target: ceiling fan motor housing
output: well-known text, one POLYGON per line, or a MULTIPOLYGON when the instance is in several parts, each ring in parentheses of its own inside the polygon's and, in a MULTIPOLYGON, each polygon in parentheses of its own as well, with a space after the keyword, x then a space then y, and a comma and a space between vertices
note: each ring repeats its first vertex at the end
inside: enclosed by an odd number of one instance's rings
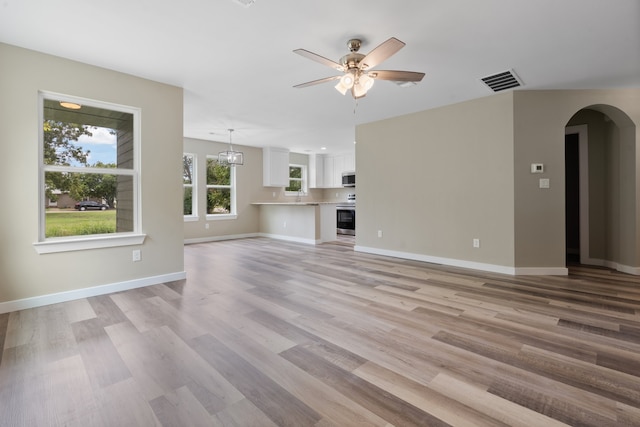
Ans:
POLYGON ((344 67, 345 71, 350 69, 359 68, 360 61, 366 56, 356 52, 351 53, 344 56, 340 59, 340 64, 344 67))

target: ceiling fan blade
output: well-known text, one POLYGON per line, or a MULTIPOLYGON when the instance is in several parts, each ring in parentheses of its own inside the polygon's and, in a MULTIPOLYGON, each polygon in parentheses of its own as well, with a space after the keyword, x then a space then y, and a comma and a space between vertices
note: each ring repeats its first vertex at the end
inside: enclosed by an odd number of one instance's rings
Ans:
POLYGON ((334 80, 340 79, 342 76, 331 76, 333 77, 328 77, 300 84, 293 86, 295 88, 302 88, 319 84, 327 82, 334 80))
POLYGON ((374 67, 388 58, 405 46, 405 43, 393 37, 392 37, 387 40, 375 48, 370 52, 360 61, 359 66, 360 69, 365 70, 374 67))
POLYGON ((293 51, 293 52, 298 54, 302 56, 317 62, 330 67, 339 71, 344 71, 344 67, 338 63, 329 59, 304 49, 297 49, 293 51))
POLYGON ((368 76, 379 80, 404 81, 407 82, 420 82, 426 73, 408 71, 386 70, 372 70, 367 73, 368 76))

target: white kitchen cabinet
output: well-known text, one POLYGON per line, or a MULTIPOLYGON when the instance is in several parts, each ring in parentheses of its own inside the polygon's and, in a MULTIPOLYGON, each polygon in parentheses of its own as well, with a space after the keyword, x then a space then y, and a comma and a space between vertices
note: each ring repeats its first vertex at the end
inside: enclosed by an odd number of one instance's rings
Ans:
POLYGON ((348 153, 344 155, 344 172, 355 172, 356 168, 355 161, 355 153, 348 153))
POLYGON ((337 155, 333 157, 334 162, 333 167, 333 183, 332 187, 342 187, 342 173, 345 169, 344 170, 345 160, 345 155, 337 155))
POLYGON ((348 154, 328 155, 317 154, 309 156, 309 180, 311 188, 335 188, 342 187, 342 172, 355 172, 355 153, 346 153, 348 154))
POLYGON ((324 166, 323 164, 324 175, 323 188, 333 188, 338 185, 334 185, 335 179, 335 168, 334 170, 335 156, 326 156, 324 159, 324 166))
POLYGON ((270 187, 287 187, 289 184, 289 149, 271 147, 263 147, 263 186, 270 187))
POLYGON ((309 165, 308 169, 309 183, 309 188, 324 188, 324 168, 325 156, 321 154, 309 154, 309 165))

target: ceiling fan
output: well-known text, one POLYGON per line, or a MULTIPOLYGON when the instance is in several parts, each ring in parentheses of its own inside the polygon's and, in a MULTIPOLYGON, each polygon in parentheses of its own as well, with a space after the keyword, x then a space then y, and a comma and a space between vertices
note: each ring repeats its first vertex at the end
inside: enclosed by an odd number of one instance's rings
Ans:
POLYGON ((345 74, 325 78, 295 85, 294 88, 301 88, 335 80, 340 80, 335 87, 344 96, 348 90, 355 99, 363 97, 372 86, 375 80, 387 80, 399 82, 420 82, 425 74, 420 72, 389 70, 370 70, 400 50, 406 44, 392 36, 366 55, 358 52, 362 43, 360 39, 350 39, 347 44, 350 53, 344 56, 337 63, 331 60, 304 49, 297 49, 292 51, 302 56, 330 67, 345 74))

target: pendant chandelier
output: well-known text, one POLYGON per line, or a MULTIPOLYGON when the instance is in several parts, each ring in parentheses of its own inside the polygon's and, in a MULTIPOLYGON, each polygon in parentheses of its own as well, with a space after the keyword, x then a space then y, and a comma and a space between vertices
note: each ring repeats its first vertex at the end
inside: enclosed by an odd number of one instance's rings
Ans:
POLYGON ((229 150, 227 151, 219 152, 218 157, 218 162, 223 165, 233 166, 240 165, 244 165, 244 157, 243 152, 233 150, 232 141, 232 133, 235 129, 228 129, 229 133, 229 150))

